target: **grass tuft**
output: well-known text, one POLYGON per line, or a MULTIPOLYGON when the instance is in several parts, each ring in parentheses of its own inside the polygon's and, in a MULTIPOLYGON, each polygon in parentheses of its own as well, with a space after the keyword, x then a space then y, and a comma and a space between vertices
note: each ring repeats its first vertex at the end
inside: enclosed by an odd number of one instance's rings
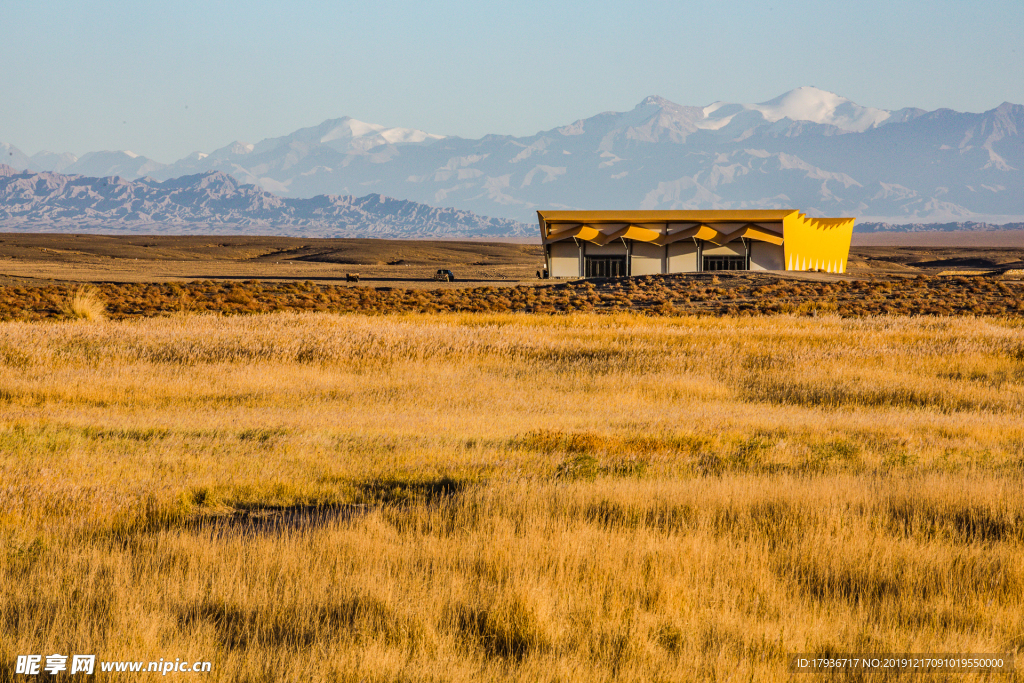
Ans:
POLYGON ((107 307, 99 291, 95 286, 87 285, 82 285, 71 294, 64 307, 64 311, 67 316, 76 319, 91 321, 101 321, 107 317, 107 307))

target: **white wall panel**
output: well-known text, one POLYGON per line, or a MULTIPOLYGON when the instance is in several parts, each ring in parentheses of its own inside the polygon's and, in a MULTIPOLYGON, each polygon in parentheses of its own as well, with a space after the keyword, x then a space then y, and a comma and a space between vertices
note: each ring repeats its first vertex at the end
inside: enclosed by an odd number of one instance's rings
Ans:
POLYGON ((579 249, 575 241, 563 241, 550 244, 551 254, 551 277, 555 278, 562 277, 579 277, 580 268, 579 253, 579 249))
POLYGON ((784 250, 782 245, 776 245, 766 242, 752 241, 751 248, 750 270, 785 270, 784 255, 784 250))
POLYGON ((698 271, 696 256, 696 244, 691 240, 686 240, 669 244, 668 247, 669 262, 666 271, 669 273, 694 272, 698 271))
POLYGON ((633 242, 632 247, 632 254, 631 275, 649 275, 660 274, 665 271, 663 269, 665 247, 643 242, 633 242))

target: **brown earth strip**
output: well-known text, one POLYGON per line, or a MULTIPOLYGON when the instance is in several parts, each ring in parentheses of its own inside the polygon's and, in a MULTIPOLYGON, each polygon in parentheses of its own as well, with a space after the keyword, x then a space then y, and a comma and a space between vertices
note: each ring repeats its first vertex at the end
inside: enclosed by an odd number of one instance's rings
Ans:
MULTIPOLYGON (((548 284, 532 286, 413 289, 318 284, 313 282, 199 281, 176 283, 98 283, 91 292, 113 320, 197 312, 228 314, 255 314, 282 311, 319 311, 339 313, 518 312, 532 313, 611 312, 635 311, 654 315, 713 315, 836 314, 845 317, 889 314, 950 316, 961 315, 1024 315, 1024 283, 995 277, 955 277, 919 276, 903 279, 850 280, 822 274, 818 280, 752 273, 725 273, 654 276, 548 284)), ((40 286, 0 286, 0 320, 66 319, 76 317, 71 303, 79 287, 61 284, 40 286)))

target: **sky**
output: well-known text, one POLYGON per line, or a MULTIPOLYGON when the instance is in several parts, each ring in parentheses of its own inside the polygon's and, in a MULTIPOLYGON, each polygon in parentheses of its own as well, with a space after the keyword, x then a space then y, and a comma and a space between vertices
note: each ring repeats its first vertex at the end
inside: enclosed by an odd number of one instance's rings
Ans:
POLYGON ((893 109, 909 106, 981 112, 1007 101, 1024 104, 1024 3, 1019 0, 842 0, 699 1, 497 0, 330 2, 189 2, 40 2, 5 0, 0 10, 0 138, 27 153, 127 149, 168 164, 194 151, 209 152, 237 140, 256 142, 345 115, 371 122, 475 139, 488 133, 528 136, 605 111, 627 111, 651 94, 685 105, 707 105, 714 101, 763 102, 804 84, 835 92, 865 106, 893 109))

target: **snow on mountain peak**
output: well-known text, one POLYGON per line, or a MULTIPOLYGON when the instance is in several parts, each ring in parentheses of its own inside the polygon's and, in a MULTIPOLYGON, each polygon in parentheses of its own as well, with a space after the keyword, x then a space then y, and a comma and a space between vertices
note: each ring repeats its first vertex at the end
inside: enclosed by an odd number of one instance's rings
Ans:
POLYGON ((790 91, 765 103, 750 105, 751 109, 761 112, 767 120, 774 122, 784 118, 834 125, 845 130, 861 132, 877 125, 889 117, 888 111, 861 106, 839 95, 810 86, 805 86, 790 91))
POLYGON ((638 108, 654 105, 655 106, 661 107, 674 104, 662 97, 656 95, 652 95, 645 98, 637 107, 638 108))
POLYGON ((362 154, 379 145, 401 143, 418 143, 442 139, 444 136, 429 134, 415 129, 393 128, 357 120, 350 117, 324 120, 320 125, 300 129, 286 136, 264 139, 248 150, 260 155, 279 148, 295 149, 295 145, 308 149, 321 144, 343 154, 353 153, 362 154))
POLYGON ((348 118, 343 120, 341 124, 332 128, 318 140, 323 143, 341 139, 347 139, 375 134, 384 129, 384 127, 376 124, 372 124, 348 118))
POLYGON ((422 131, 414 129, 398 128, 392 128, 384 131, 381 134, 389 143, 417 143, 424 142, 428 140, 440 140, 446 136, 436 134, 432 134, 422 131))
POLYGON ((785 93, 771 100, 755 104, 733 104, 722 102, 715 102, 703 109, 705 121, 698 125, 703 128, 716 129, 726 126, 738 113, 746 111, 759 113, 764 120, 772 123, 785 119, 831 125, 846 131, 862 132, 878 125, 890 117, 891 113, 885 110, 861 106, 837 94, 810 86, 803 86, 785 93))
POLYGON ((352 140, 358 138, 380 138, 385 142, 394 144, 399 143, 419 143, 428 140, 439 140, 446 136, 431 134, 419 130, 404 128, 387 128, 383 125, 364 122, 350 118, 345 118, 341 124, 331 128, 320 139, 321 144, 338 140, 352 140))
POLYGON ((139 155, 129 150, 123 150, 122 153, 134 159, 138 157, 139 155))

